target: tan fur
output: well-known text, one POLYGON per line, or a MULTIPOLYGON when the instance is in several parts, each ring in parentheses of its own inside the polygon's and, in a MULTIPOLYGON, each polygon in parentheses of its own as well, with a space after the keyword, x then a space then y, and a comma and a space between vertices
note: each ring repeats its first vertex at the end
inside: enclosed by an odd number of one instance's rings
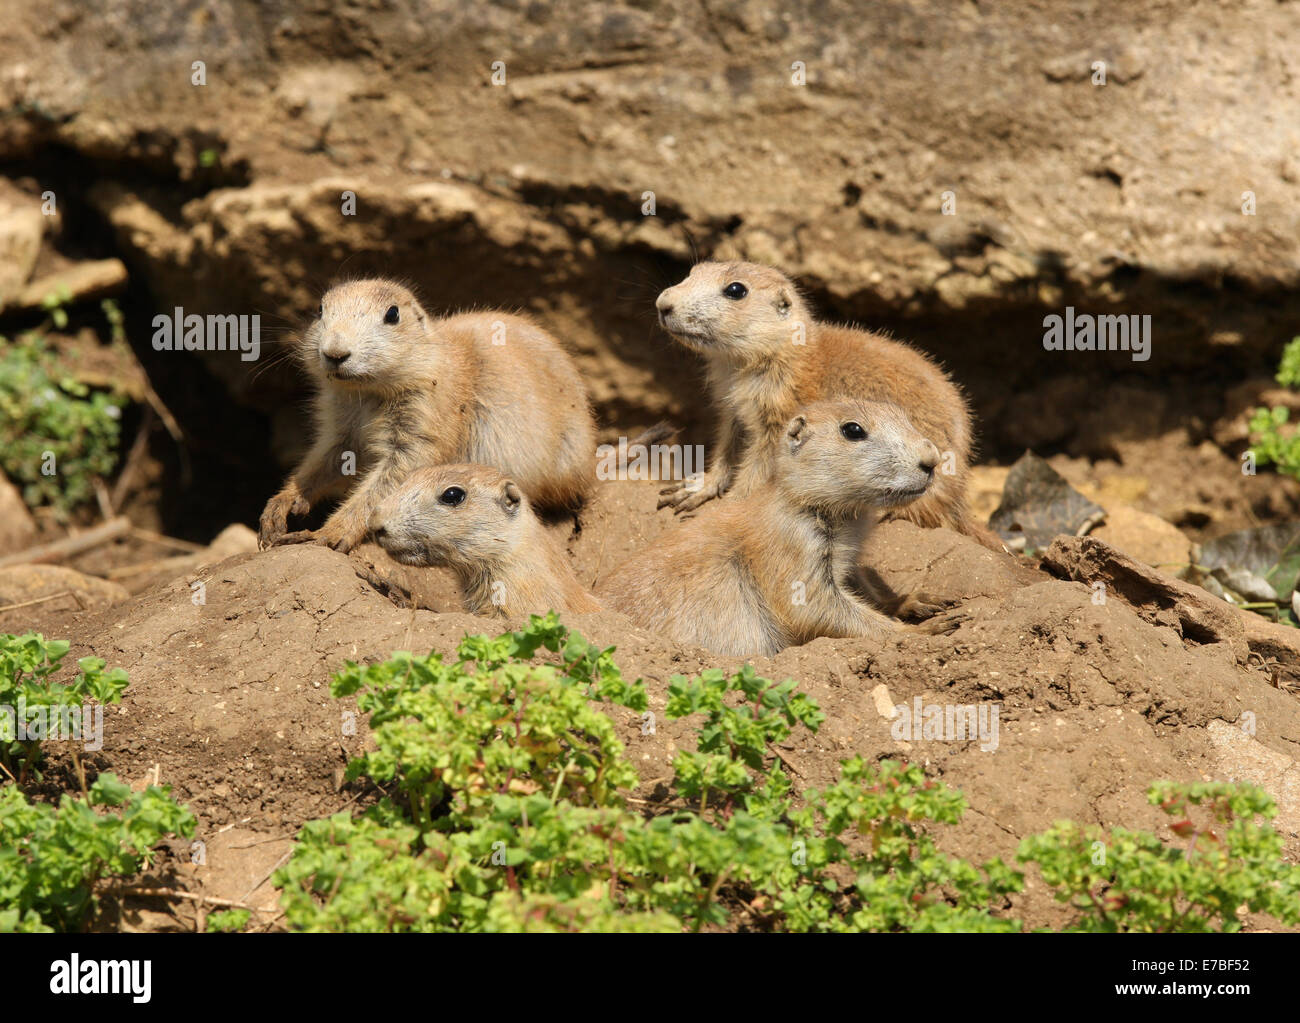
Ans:
POLYGON ((467 460, 502 467, 539 507, 577 508, 594 481, 595 430, 583 383, 570 357, 549 334, 527 319, 501 312, 481 312, 436 319, 429 316, 408 289, 387 280, 365 280, 337 286, 325 294, 321 316, 306 330, 299 347, 300 358, 317 387, 315 443, 281 491, 268 502, 260 523, 261 544, 315 540, 345 551, 363 540, 373 509, 418 466, 467 460), (345 498, 319 531, 286 534, 288 515, 302 515, 327 496, 345 498), (356 475, 343 475, 343 454, 355 452, 356 475), (385 312, 394 305, 400 311, 398 324, 385 323, 385 312))
POLYGON ((657 301, 661 324, 683 345, 702 354, 707 361, 710 397, 717 403, 720 424, 713 462, 698 492, 682 486, 667 489, 661 505, 672 504, 678 512, 691 510, 731 489, 743 497, 770 476, 784 425, 798 408, 824 399, 853 398, 891 402, 901 407, 919 432, 951 455, 952 476, 938 471, 930 494, 892 514, 926 527, 945 526, 986 540, 986 531, 970 523, 965 497, 972 440, 971 416, 960 390, 938 366, 916 349, 865 330, 816 322, 792 281, 778 270, 753 263, 697 263, 686 280, 662 292, 657 301), (722 292, 733 281, 744 284, 749 293, 737 301, 722 292), (795 331, 802 324, 805 343, 795 343, 795 331))
POLYGON ((601 610, 599 602, 583 589, 570 568, 566 554, 558 547, 531 509, 527 499, 513 481, 494 469, 480 465, 458 464, 419 468, 382 502, 369 522, 378 543, 397 561, 410 565, 448 564, 458 575, 464 592, 464 609, 475 614, 499 614, 513 617, 550 611, 583 613, 601 610), (453 486, 465 494, 460 504, 450 505, 441 498, 453 486))
POLYGON ((813 404, 785 425, 773 462, 772 478, 745 494, 708 506, 696 518, 674 526, 655 545, 619 567, 597 592, 610 606, 683 644, 696 644, 722 654, 744 656, 766 654, 819 637, 879 636, 896 626, 858 596, 858 552, 879 511, 913 501, 929 490, 939 451, 913 428, 899 408, 881 403, 846 401, 813 404), (840 429, 849 422, 859 423, 869 433, 865 440, 846 440, 840 429))

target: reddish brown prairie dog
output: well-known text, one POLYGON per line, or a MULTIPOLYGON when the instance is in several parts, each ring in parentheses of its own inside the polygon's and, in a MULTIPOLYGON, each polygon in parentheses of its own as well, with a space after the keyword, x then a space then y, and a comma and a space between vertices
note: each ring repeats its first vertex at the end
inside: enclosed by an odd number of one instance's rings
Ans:
POLYGON ((317 387, 315 443, 279 493, 268 502, 260 521, 260 543, 316 541, 346 551, 363 540, 373 511, 417 466, 470 460, 501 467, 540 507, 577 508, 593 483, 595 432, 585 388, 572 359, 547 332, 523 317, 488 311, 433 319, 407 288, 387 280, 362 280, 335 286, 324 296, 318 317, 304 335, 297 352, 317 387), (327 496, 344 500, 319 530, 285 534, 289 515, 303 515, 327 496))
POLYGON ((864 399, 890 402, 902 408, 918 432, 933 441, 943 454, 951 453, 926 496, 896 511, 895 516, 929 527, 943 525, 997 543, 986 531, 970 525, 965 496, 972 436, 971 416, 961 393, 945 373, 918 350, 869 331, 816 322, 792 281, 777 269, 746 262, 702 262, 693 267, 686 280, 663 291, 656 302, 661 325, 683 345, 703 355, 707 361, 709 392, 721 420, 712 464, 698 489, 685 485, 667 489, 662 503, 688 512, 730 489, 743 497, 770 475, 786 424, 800 407, 825 399, 864 399))
POLYGON ((378 506, 369 524, 377 542, 398 562, 418 566, 447 564, 458 574, 464 593, 464 609, 472 613, 517 616, 551 610, 583 613, 601 610, 599 603, 583 589, 569 566, 567 557, 535 516, 518 485, 498 471, 481 465, 457 464, 418 469, 378 506))
POLYGON ((814 403, 786 424, 775 456, 772 477, 748 493, 708 506, 696 518, 675 525, 652 546, 618 568, 596 592, 602 601, 647 628, 663 632, 680 644, 696 644, 721 654, 744 656, 768 654, 815 638, 884 635, 896 625, 857 595, 858 553, 880 510, 897 508, 923 497, 931 486, 939 456, 936 446, 920 435, 897 407, 875 402, 847 401, 814 403))

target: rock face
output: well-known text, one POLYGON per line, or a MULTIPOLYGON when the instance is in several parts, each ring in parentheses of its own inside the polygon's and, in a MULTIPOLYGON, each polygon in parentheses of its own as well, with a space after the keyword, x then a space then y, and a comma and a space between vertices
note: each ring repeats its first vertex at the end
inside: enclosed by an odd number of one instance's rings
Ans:
MULTIPOLYGON (((825 316, 889 325, 936 351, 975 392, 989 443, 1028 443, 1009 397, 1035 380, 1044 394, 1059 379, 1086 399, 1095 383, 1158 366, 1168 374, 1228 363, 1239 373, 1266 371, 1298 310, 1300 164, 1290 126, 1300 90, 1288 41, 1293 16, 1287 5, 1227 4, 1186 10, 1149 0, 1094 11, 1063 0, 997 6, 942 0, 899 5, 663 1, 470 6, 449 0, 293 9, 216 0, 202 9, 147 0, 131 5, 61 3, 58 19, 16 4, 0 54, 0 159, 37 162, 55 146, 77 158, 63 205, 94 207, 114 227, 119 251, 159 309, 263 314, 268 326, 292 327, 332 276, 383 269, 412 279, 435 310, 482 303, 534 311, 578 349, 602 414, 706 419, 690 366, 682 388, 650 387, 651 378, 682 373, 682 358, 652 326, 652 295, 684 272, 697 251, 779 263, 800 278, 825 316), (1154 362, 1134 363, 1126 353, 1044 352, 1042 319, 1065 308, 1152 315, 1154 362), (1220 301, 1218 283, 1230 277, 1253 301, 1220 301)), ((240 398, 273 412, 294 380, 269 371, 254 386, 247 363, 214 357, 213 367, 240 398)), ((1082 427, 1070 402, 1055 402, 1055 441, 1082 427)))

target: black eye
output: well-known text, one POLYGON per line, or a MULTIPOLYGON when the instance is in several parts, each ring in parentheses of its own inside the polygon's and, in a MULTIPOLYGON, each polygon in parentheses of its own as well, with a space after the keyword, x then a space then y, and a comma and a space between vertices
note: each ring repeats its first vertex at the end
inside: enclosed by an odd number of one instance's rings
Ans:
POLYGON ((443 504, 454 507, 462 504, 466 497, 466 492, 460 487, 453 486, 445 489, 439 496, 438 501, 443 504))
POLYGON ((394 305, 389 307, 386 312, 384 318, 384 322, 387 324, 397 324, 399 321, 399 311, 398 307, 394 305))
POLYGON ((867 432, 858 422, 847 422, 841 425, 840 432, 845 439, 852 441, 860 441, 867 438, 867 432))
POLYGON ((728 299, 737 300, 743 299, 749 293, 747 288, 742 282, 732 282, 725 287, 722 292, 728 299))
POLYGON ((323 301, 318 308, 318 316, 323 317, 324 312, 323 301))

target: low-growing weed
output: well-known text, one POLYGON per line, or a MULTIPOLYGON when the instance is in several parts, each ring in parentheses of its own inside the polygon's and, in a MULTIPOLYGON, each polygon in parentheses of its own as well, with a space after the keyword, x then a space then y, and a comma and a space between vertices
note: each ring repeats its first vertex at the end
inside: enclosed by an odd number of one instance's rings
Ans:
MULTIPOLYGON (((1275 465, 1278 471, 1300 479, 1300 434, 1289 424, 1290 410, 1284 406, 1277 406, 1270 409, 1261 407, 1253 409, 1248 426, 1252 440, 1251 452, 1259 465, 1275 465)), ((1296 337, 1285 346, 1277 374, 1275 378, 1280 385, 1293 389, 1300 388, 1300 337, 1296 337)))
POLYGON ((75 931, 81 929, 96 906, 96 887, 105 880, 132 877, 151 862, 151 850, 166 834, 192 835, 196 824, 190 812, 173 801, 165 788, 151 787, 136 793, 111 774, 100 774, 82 799, 64 795, 58 807, 30 802, 16 784, 0 785, 0 931, 75 931))
POLYGON ((117 464, 121 412, 126 400, 122 395, 91 388, 70 375, 39 336, 28 334, 11 343, 0 338, 0 469, 19 486, 28 506, 52 505, 57 516, 64 519, 73 508, 94 498, 94 480, 109 477, 117 464))
POLYGON ((121 667, 106 671, 103 659, 90 657, 78 660, 79 673, 68 683, 56 683, 50 678, 59 668, 70 646, 65 640, 46 641, 41 634, 27 633, 21 636, 0 635, 0 768, 21 785, 32 775, 39 776, 42 743, 46 738, 85 739, 83 711, 87 697, 104 704, 119 703, 129 678, 121 667))
POLYGON ((1024 838, 1017 857, 1023 862, 1036 862, 1058 901, 1067 902, 1080 913, 1070 930, 1101 932, 1176 932, 1240 931, 1243 911, 1266 914, 1285 924, 1300 924, 1300 867, 1284 863, 1282 838, 1266 821, 1276 815, 1276 806, 1266 792, 1249 785, 1216 782, 1178 785, 1159 781, 1148 790, 1148 801, 1176 819, 1170 830, 1187 845, 1167 844, 1151 833, 1114 829, 1107 833, 1062 821, 1045 833, 1024 838))

